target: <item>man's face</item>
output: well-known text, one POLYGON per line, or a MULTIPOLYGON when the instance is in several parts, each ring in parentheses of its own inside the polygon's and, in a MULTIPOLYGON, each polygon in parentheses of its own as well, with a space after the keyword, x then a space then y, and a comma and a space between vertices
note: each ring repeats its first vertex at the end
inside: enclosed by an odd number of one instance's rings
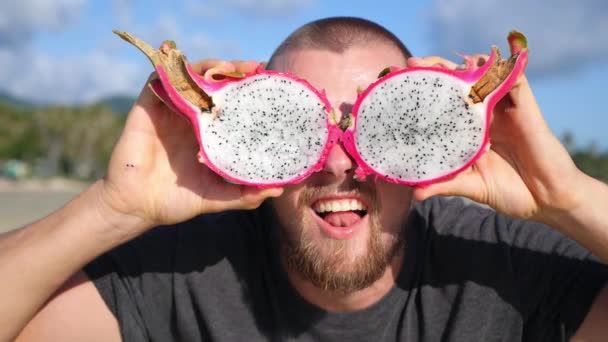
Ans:
MULTIPOLYGON (((325 289, 347 293, 369 286, 385 272, 391 261, 403 245, 401 230, 409 212, 411 196, 411 188, 391 184, 371 176, 364 181, 354 180, 354 172, 357 166, 339 143, 330 152, 324 169, 314 174, 302 183, 286 187, 284 195, 272 201, 281 227, 283 260, 289 269, 295 271, 318 287, 325 289)), ((333 108, 343 115, 349 114, 357 96, 357 87, 364 88, 375 80, 379 72, 387 66, 404 66, 405 60, 397 48, 389 45, 378 44, 369 46, 354 47, 342 53, 320 50, 297 50, 288 52, 277 59, 273 69, 289 72, 305 79, 318 89, 324 89, 333 108)))

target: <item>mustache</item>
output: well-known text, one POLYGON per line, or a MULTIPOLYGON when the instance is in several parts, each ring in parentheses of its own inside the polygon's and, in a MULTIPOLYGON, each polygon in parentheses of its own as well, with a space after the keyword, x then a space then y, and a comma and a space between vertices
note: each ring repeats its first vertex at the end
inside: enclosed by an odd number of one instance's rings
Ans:
POLYGON ((313 203, 320 198, 334 196, 352 196, 362 198, 368 205, 368 210, 378 211, 380 203, 378 203, 376 192, 367 184, 363 182, 353 181, 349 181, 339 184, 317 185, 310 185, 306 186, 302 189, 298 199, 298 207, 302 208, 312 206, 313 203))

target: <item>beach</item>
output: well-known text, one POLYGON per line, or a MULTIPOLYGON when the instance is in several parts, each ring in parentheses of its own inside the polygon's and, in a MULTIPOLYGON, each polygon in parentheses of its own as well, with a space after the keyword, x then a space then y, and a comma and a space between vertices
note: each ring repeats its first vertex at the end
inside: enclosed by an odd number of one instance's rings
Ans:
POLYGON ((0 178, 0 233, 8 231, 22 226, 45 216, 62 206, 79 193, 89 184, 81 182, 57 178, 42 180, 36 180, 16 181, 0 178))

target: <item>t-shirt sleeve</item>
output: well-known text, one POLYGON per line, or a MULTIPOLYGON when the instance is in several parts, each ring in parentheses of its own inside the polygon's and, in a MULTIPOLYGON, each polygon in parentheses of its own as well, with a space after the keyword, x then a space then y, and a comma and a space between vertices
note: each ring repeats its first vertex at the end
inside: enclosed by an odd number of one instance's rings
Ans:
POLYGON ((169 320, 161 314, 170 310, 158 310, 158 308, 170 308, 172 299, 164 294, 170 293, 172 270, 176 249, 176 242, 178 229, 173 227, 159 227, 125 244, 120 246, 97 258, 85 267, 84 271, 93 282, 108 307, 118 320, 123 341, 149 341, 149 325, 157 324, 156 329, 167 325, 169 320))
MULTIPOLYGON (((553 229, 538 223, 500 218, 510 233, 512 260, 521 301, 520 305, 529 325, 540 327, 553 323, 560 324, 565 338, 569 338, 574 335, 586 316, 594 300, 606 283, 608 276, 608 267, 603 264, 588 251, 572 240, 553 229)), ((530 329, 540 331, 543 329, 530 329)))
MULTIPOLYGON (((256 244, 251 242, 256 231, 252 213, 239 211, 200 216, 173 226, 155 228, 139 237, 102 255, 84 268, 85 273, 91 278, 108 307, 118 320, 121 333, 124 341, 144 341, 207 340, 208 317, 215 317, 218 305, 224 305, 224 298, 241 298, 240 278, 257 276, 256 268, 248 266, 257 262, 256 244), (238 284, 231 287, 225 284, 238 284)), ((243 301, 236 301, 240 306, 243 301)))
POLYGON ((486 282, 502 293, 514 294, 508 300, 521 314, 524 321, 524 336, 531 341, 551 340, 555 333, 554 327, 559 327, 564 338, 571 337, 582 323, 594 300, 608 280, 608 266, 600 262, 591 253, 574 241, 554 229, 534 221, 518 220, 499 214, 490 209, 467 203, 459 199, 434 198, 422 206, 422 212, 437 230, 437 234, 443 236, 457 236, 445 247, 450 248, 459 241, 467 241, 466 246, 475 246, 476 251, 469 251, 463 247, 458 250, 458 254, 471 254, 470 269, 460 268, 464 272, 485 272, 484 277, 494 277, 486 282))

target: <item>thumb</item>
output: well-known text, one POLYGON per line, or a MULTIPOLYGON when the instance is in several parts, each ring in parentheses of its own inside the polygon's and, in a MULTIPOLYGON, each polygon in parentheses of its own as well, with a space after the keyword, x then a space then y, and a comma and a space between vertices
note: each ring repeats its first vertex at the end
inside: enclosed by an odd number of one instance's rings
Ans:
POLYGON ((247 186, 241 186, 241 197, 239 202, 241 202, 238 206, 242 208, 244 207, 250 209, 256 208, 266 199, 270 197, 277 197, 281 196, 284 190, 283 188, 258 188, 247 186))
POLYGON ((477 202, 483 202, 484 192, 483 182, 482 182, 479 174, 475 171, 474 166, 466 171, 459 174, 453 178, 452 178, 428 185, 419 187, 414 189, 413 194, 416 200, 421 201, 435 195, 446 196, 455 196, 466 197, 477 202))

